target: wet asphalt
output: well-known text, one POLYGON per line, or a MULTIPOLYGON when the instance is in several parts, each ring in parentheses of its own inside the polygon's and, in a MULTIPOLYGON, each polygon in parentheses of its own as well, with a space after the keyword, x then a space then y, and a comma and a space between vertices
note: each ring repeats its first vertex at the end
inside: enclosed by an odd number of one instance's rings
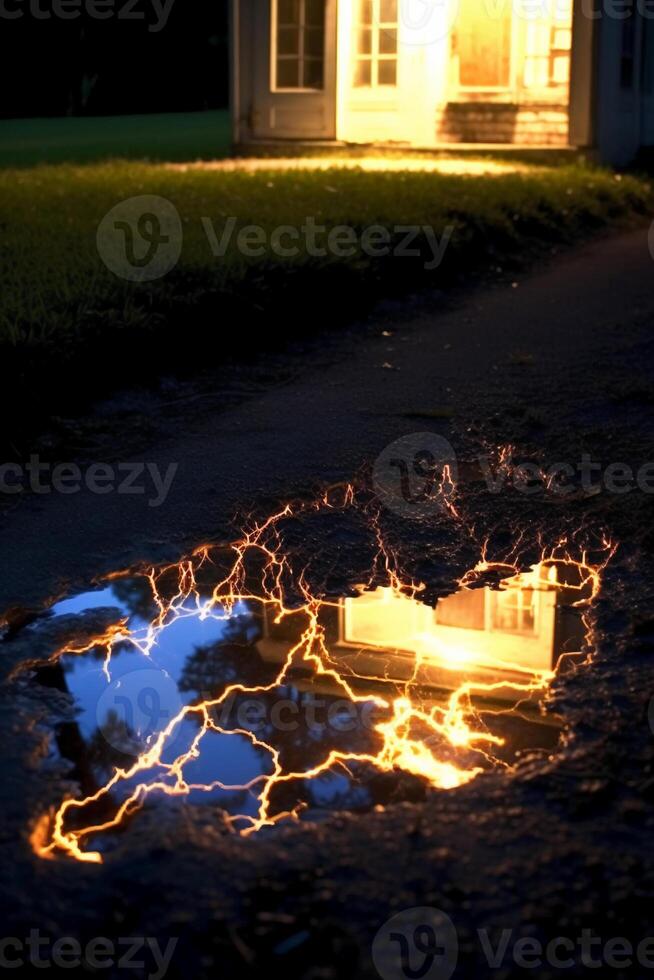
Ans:
MULTIPOLYGON (((41 623, 4 636, 0 723, 4 749, 0 838, 4 935, 23 943, 33 928, 53 940, 71 936, 85 946, 93 937, 153 939, 137 956, 144 967, 108 966, 103 976, 154 975, 152 947, 176 939, 167 977, 254 977, 272 969, 288 978, 400 977, 389 958, 389 929, 375 937, 393 915, 417 908, 436 909, 415 919, 438 924, 440 950, 425 977, 648 977, 654 879, 654 742, 648 705, 654 692, 653 495, 645 491, 525 495, 509 488, 495 495, 472 477, 461 480, 462 525, 385 515, 386 530, 405 572, 424 580, 433 594, 443 593, 475 562, 486 539, 498 555, 520 540, 520 562, 534 561, 543 542, 606 533, 620 545, 591 613, 592 663, 555 683, 550 706, 566 720, 566 737, 555 755, 528 754, 514 772, 485 775, 467 787, 362 815, 334 815, 319 823, 281 826, 246 840, 229 833, 215 813, 197 806, 142 813, 105 866, 38 860, 28 844, 33 820, 66 792, 66 770, 48 754, 53 724, 72 715, 68 696, 10 673, 15 667, 53 652, 80 623, 41 623), (539 957, 532 949, 559 937, 565 941, 539 957), (622 938, 634 948, 631 956, 605 943, 622 938), (532 940, 530 961, 519 939, 532 940), (506 941, 497 963, 490 954, 506 941)), ((292 380, 261 387, 232 407, 177 416, 178 432, 155 422, 155 436, 133 461, 178 468, 164 504, 152 508, 146 494, 25 495, 6 516, 0 540, 0 608, 30 609, 135 562, 175 560, 202 541, 231 539, 236 514, 268 512, 276 503, 353 479, 365 483, 376 457, 397 438, 428 430, 450 440, 464 474, 484 452, 509 443, 547 463, 577 463, 589 453, 602 469, 620 462, 636 472, 654 458, 654 265, 643 230, 597 242, 493 288, 466 290, 444 309, 438 296, 416 302, 409 319, 399 307, 383 307, 361 335, 350 330, 292 380)), ((367 523, 337 512, 289 527, 290 546, 325 589, 340 594, 360 578, 372 548, 367 523)), ((413 942, 415 921, 405 915, 394 929, 413 942)), ((122 432, 111 433, 112 452, 120 457, 122 432)), ((92 613, 87 626, 92 634, 104 614, 92 613)))

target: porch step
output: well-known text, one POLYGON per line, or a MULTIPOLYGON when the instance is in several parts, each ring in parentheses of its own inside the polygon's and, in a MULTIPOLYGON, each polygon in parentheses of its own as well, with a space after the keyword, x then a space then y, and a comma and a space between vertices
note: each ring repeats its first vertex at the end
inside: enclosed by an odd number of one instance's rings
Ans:
POLYGON ((475 101, 450 102, 444 107, 437 120, 437 139, 449 142, 471 144, 516 144, 520 146, 545 146, 566 147, 568 142, 569 118, 567 106, 549 103, 539 104, 522 104, 502 102, 475 101))
POLYGON ((391 158, 449 158, 466 156, 505 159, 521 162, 548 165, 570 163, 577 159, 586 159, 592 154, 588 151, 569 144, 558 145, 534 143, 526 146, 508 142, 461 142, 454 140, 439 140, 432 146, 417 146, 395 142, 349 143, 338 141, 258 140, 251 140, 233 145, 233 155, 237 157, 270 157, 337 156, 351 158, 377 156, 387 156, 391 158))

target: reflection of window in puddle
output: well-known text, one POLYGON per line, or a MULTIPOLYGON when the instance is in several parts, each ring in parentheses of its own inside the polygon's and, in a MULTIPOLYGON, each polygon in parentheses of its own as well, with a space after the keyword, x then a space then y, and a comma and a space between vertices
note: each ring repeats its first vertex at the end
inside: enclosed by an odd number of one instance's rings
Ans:
MULTIPOLYGON (((579 658, 586 635, 578 600, 589 598, 589 589, 583 588, 577 567, 550 563, 504 581, 499 588, 464 589, 439 601, 435 609, 389 588, 366 591, 322 610, 321 619, 331 660, 359 693, 394 685, 398 691, 411 680, 414 695, 426 709, 445 702, 463 684, 469 685, 471 701, 488 726, 507 741, 497 756, 510 763, 522 749, 555 747, 561 720, 540 710, 545 686, 564 654, 569 665, 579 658), (524 692, 533 681, 534 690, 524 692)), ((264 616, 264 634, 257 647, 266 661, 282 663, 291 643, 298 642, 302 625, 293 615, 279 624, 272 614, 264 616)))
POLYGON ((439 601, 435 610, 389 589, 381 589, 344 602, 341 615, 340 640, 343 645, 377 648, 393 651, 395 660, 419 657, 425 664, 437 668, 459 671, 502 674, 547 672, 555 668, 562 654, 579 652, 583 642, 584 632, 581 616, 575 605, 580 599, 578 571, 552 564, 536 566, 532 571, 507 579, 498 590, 488 588, 466 589, 439 601))
MULTIPOLYGON (((199 756, 184 770, 189 782, 207 784, 218 778, 232 789, 190 792, 190 802, 209 802, 232 814, 255 814, 257 793, 235 792, 234 788, 271 771, 270 753, 236 732, 255 720, 257 736, 276 749, 289 771, 303 772, 320 763, 332 750, 354 753, 379 751, 379 738, 373 725, 388 716, 365 710, 378 695, 389 702, 406 692, 406 681, 412 681, 411 697, 425 712, 446 703, 463 681, 470 684, 474 706, 483 723, 504 741, 494 757, 510 764, 521 750, 553 749, 558 741, 559 719, 540 712, 541 686, 530 696, 515 689, 551 672, 562 654, 580 651, 585 630, 576 603, 583 595, 571 569, 553 563, 505 581, 500 589, 466 589, 440 601, 435 609, 385 588, 323 605, 319 619, 331 663, 363 701, 342 725, 344 690, 334 675, 317 676, 302 657, 280 687, 273 683, 292 648, 297 646, 308 624, 303 611, 280 618, 274 606, 241 602, 223 619, 202 618, 194 605, 162 631, 149 657, 130 644, 120 643, 112 657, 110 682, 103 671, 102 652, 66 657, 49 669, 51 682, 74 695, 78 711, 76 722, 59 728, 59 753, 75 762, 75 778, 92 794, 116 766, 127 766, 180 711, 180 707, 219 697, 229 685, 240 682, 245 688, 216 719, 225 732, 206 732, 199 756), (254 693, 252 687, 273 684, 271 691, 254 693)), ((424 784, 403 772, 379 773, 374 767, 357 764, 274 790, 277 807, 292 809, 301 798, 312 813, 324 809, 358 809, 414 797, 425 790, 424 784)), ((97 606, 119 606, 134 636, 146 630, 155 611, 147 578, 119 579, 107 589, 69 599, 55 607, 55 615, 72 614, 97 606)), ((200 723, 196 715, 185 718, 162 757, 168 763, 192 745, 200 723)))
POLYGON ((534 588, 511 586, 499 593, 493 593, 492 612, 492 627, 496 630, 528 635, 535 633, 536 623, 537 594, 534 588))

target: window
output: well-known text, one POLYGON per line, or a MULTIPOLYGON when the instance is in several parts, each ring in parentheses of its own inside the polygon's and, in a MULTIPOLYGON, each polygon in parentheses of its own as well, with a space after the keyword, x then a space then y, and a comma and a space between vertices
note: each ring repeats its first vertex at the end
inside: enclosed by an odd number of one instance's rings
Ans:
POLYGON ((320 90, 324 85, 324 70, 325 22, 326 0, 276 0, 276 68, 275 89, 320 90))
POLYGON ((533 588, 521 586, 519 577, 511 581, 503 591, 492 593, 492 628, 497 631, 513 633, 534 633, 536 624, 536 611, 537 593, 533 588))
POLYGON ((569 84, 572 41, 572 29, 568 28, 555 26, 552 30, 552 39, 550 49, 550 58, 549 85, 564 85, 569 84))
POLYGON ((356 26, 355 69, 354 83, 356 87, 366 87, 395 86, 397 82, 398 38, 398 0, 358 0, 358 14, 356 26))
POLYGON ((481 89, 500 89, 509 87, 511 79, 511 49, 514 0, 496 0, 492 3, 484 3, 479 0, 460 0, 455 25, 454 41, 458 65, 459 83, 462 88, 481 89))

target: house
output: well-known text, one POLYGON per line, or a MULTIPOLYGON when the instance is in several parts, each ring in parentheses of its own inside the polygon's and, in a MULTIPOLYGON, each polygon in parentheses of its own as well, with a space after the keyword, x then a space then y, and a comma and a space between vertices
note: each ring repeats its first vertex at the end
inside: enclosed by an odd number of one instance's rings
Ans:
MULTIPOLYGON (((438 601, 435 608, 388 588, 360 592, 358 596, 325 606, 320 618, 331 659, 344 668, 344 676, 402 683, 414 676, 417 662, 421 665, 416 678, 421 685, 446 691, 455 689, 464 681, 484 685, 493 684, 493 700, 515 702, 516 690, 510 684, 524 684, 534 677, 547 677, 551 671, 569 666, 580 659, 586 632, 578 602, 589 598, 589 588, 574 566, 544 563, 504 581, 501 588, 464 589, 438 601)), ((303 614, 279 620, 274 613, 266 609, 258 649, 263 659, 283 664, 291 646, 298 643, 307 625, 303 614)))
POLYGON ((631 161, 641 147, 654 144, 654 2, 650 0, 232 0, 232 101, 235 143, 240 146, 264 143, 382 144, 416 148, 513 147, 554 150, 583 149, 604 162, 620 165, 631 161))

